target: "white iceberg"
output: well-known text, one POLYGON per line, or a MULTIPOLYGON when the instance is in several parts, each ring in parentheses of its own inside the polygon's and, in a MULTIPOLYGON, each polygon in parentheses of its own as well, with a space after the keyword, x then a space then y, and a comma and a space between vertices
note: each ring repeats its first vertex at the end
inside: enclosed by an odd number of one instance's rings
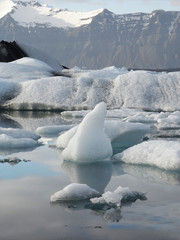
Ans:
POLYGON ((33 58, 26 57, 7 63, 1 62, 0 65, 0 71, 1 75, 0 76, 0 81, 4 80, 4 82, 9 82, 9 84, 21 83, 25 81, 30 81, 36 79, 41 79, 41 78, 53 76, 53 68, 52 68, 47 64, 39 60, 33 58))
POLYGON ((66 148, 63 150, 62 155, 64 159, 65 160, 78 162, 82 163, 97 162, 95 161, 109 160, 112 155, 112 148, 110 140, 106 134, 104 132, 104 121, 106 114, 106 105, 104 102, 100 102, 94 109, 94 110, 87 114, 83 120, 78 127, 78 128, 75 134, 70 140, 66 148))
POLYGON ((150 141, 144 142, 129 148, 124 151, 113 156, 112 160, 115 161, 121 161, 132 164, 148 165, 153 166, 167 170, 180 170, 180 142, 176 141, 156 140, 152 140, 150 141))
POLYGON ((99 192, 98 192, 92 188, 85 184, 73 183, 71 184, 70 184, 63 189, 57 192, 52 195, 51 194, 50 200, 51 202, 55 202, 60 201, 58 202, 69 201, 78 201, 92 198, 100 195, 99 192))
POLYGON ((159 73, 144 71, 130 71, 119 69, 114 69, 113 67, 97 70, 91 70, 87 71, 83 70, 75 73, 73 69, 68 70, 68 74, 74 77, 70 78, 59 76, 54 77, 53 73, 54 69, 41 61, 30 58, 24 58, 10 63, 0 63, 0 85, 5 87, 5 82, 9 82, 9 86, 6 85, 6 92, 10 89, 16 89, 16 95, 11 91, 12 95, 8 99, 5 97, 4 92, 0 91, 0 95, 1 103, 4 108, 9 108, 19 110, 45 109, 46 110, 74 110, 91 109, 97 104, 102 101, 106 102, 109 109, 130 108, 136 109, 157 111, 161 110, 166 111, 179 111, 180 93, 180 86, 179 84, 180 72, 166 73, 159 73))

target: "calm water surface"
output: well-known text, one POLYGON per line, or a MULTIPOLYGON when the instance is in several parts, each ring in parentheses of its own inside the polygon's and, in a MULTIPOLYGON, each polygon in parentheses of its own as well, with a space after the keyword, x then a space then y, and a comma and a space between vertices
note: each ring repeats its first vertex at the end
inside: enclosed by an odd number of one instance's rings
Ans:
MULTIPOLYGON (((163 171, 157 168, 137 166, 117 163, 113 164, 109 162, 85 165, 80 165, 63 162, 61 156, 61 152, 44 145, 37 148, 20 152, 5 151, 0 151, 0 158, 11 156, 26 160, 14 165, 7 163, 0 163, 0 183, 1 187, 0 196, 0 240, 27 240, 31 239, 35 240, 74 239, 82 240, 97 239, 162 239, 180 239, 180 173, 163 171), (50 196, 54 193, 60 190, 72 182, 85 183, 101 192, 115 190, 118 186, 129 187, 131 190, 145 192, 147 193, 147 200, 143 201, 137 200, 135 203, 122 205, 120 210, 87 209, 84 202, 73 204, 50 204, 50 196)), ((1 115, 0 120, 0 126, 30 129, 34 130, 39 126, 47 125, 66 124, 72 123, 62 120, 58 114, 42 116, 40 113, 33 115, 29 113, 21 116, 15 114, 10 117, 1 115)))

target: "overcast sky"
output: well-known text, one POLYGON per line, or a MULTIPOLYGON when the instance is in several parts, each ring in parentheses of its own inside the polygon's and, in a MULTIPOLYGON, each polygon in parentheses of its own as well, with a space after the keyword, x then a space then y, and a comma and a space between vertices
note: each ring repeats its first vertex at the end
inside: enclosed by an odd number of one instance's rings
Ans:
POLYGON ((39 0, 39 2, 48 4, 48 5, 56 7, 63 9, 68 8, 66 9, 77 11, 89 11, 101 8, 106 8, 113 12, 121 14, 122 13, 146 12, 148 13, 154 11, 152 10, 161 9, 168 11, 174 10, 176 11, 180 11, 180 0, 39 0))

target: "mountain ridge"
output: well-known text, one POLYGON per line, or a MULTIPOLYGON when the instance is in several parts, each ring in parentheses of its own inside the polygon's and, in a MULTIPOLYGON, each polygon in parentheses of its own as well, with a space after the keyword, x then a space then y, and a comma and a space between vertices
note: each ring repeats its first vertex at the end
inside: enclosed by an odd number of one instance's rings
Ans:
POLYGON ((180 37, 180 11, 172 11, 156 10, 151 13, 143 13, 117 14, 111 12, 107 9, 102 9, 91 12, 73 12, 65 10, 55 9, 40 5, 37 1, 34 1, 23 4, 23 9, 27 8, 24 15, 20 16, 18 8, 22 3, 9 0, 6 0, 8 13, 6 15, 4 10, 0 8, 0 21, 0 40, 4 40, 11 41, 15 40, 18 42, 30 45, 45 52, 54 57, 61 63, 69 67, 78 66, 82 66, 93 69, 101 68, 113 65, 118 67, 122 67, 142 69, 153 69, 180 68, 180 47, 179 43, 180 37), (32 8, 29 16, 26 16, 30 5, 32 8), (25 17, 25 20, 19 19, 25 17))

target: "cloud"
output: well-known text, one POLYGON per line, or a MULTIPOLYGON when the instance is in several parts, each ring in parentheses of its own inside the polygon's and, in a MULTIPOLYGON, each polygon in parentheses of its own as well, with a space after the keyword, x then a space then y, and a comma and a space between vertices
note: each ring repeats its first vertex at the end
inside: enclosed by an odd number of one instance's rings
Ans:
POLYGON ((172 5, 175 6, 180 6, 180 0, 172 0, 172 5))
MULTIPOLYGON (((165 3, 169 2, 172 6, 180 6, 180 0, 159 0, 162 2, 167 2, 165 3)), ((157 0, 139 0, 142 1, 144 3, 149 5, 153 3, 153 5, 156 1, 157 3, 157 0)), ((128 2, 132 2, 135 0, 116 0, 116 2, 121 3, 128 2)))
MULTIPOLYGON (((167 3, 169 2, 172 6, 180 6, 180 0, 163 0, 162 3, 163 1, 167 3)), ((144 3, 150 4, 158 1, 156 0, 143 0, 144 3)), ((120 1, 122 1, 120 0, 118 0, 120 1)), ((125 0, 122 0, 123 1, 125 0)))
MULTIPOLYGON (((67 3, 67 0, 41 0, 42 3, 54 5, 60 5, 61 3, 65 4, 63 3, 67 3)), ((81 0, 68 0, 68 3, 90 3, 93 1, 91 0, 85 0, 87 1, 81 0)))

